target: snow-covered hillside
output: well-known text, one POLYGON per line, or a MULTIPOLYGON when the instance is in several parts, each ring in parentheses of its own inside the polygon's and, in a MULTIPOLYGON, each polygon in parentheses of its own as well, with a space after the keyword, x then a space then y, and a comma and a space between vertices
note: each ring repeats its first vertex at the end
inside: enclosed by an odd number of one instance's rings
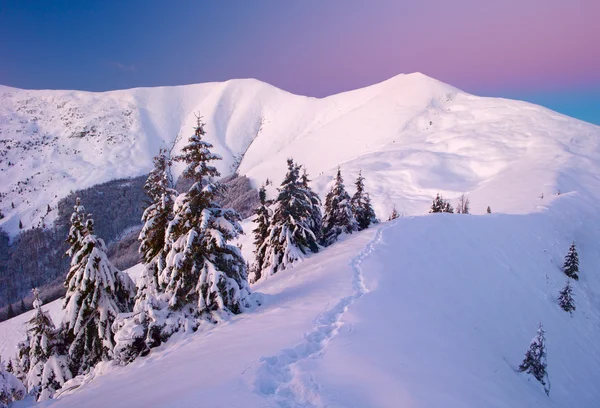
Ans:
MULTIPOLYGON (((307 166, 317 191, 323 197, 339 164, 349 187, 361 168, 379 216, 386 219, 393 205, 405 216, 352 235, 252 287, 265 300, 261 306, 217 325, 202 325, 199 332, 178 335, 125 367, 102 362, 91 381, 37 406, 58 407, 394 407, 436 408, 507 407, 593 408, 600 402, 600 214, 600 128, 527 103, 469 95, 418 73, 398 76, 374 86, 321 99, 292 95, 252 79, 171 88, 137 89, 96 94, 60 91, 26 91, 0 87, 1 160, 0 165, 1 210, 7 215, 2 226, 15 234, 20 217, 26 226, 38 223, 47 206, 73 189, 150 170, 151 158, 160 146, 190 132, 198 110, 206 118, 208 138, 224 158, 219 169, 226 174, 236 167, 257 185, 271 178, 271 195, 283 176, 287 156, 307 166), (533 377, 516 371, 540 321, 546 329, 550 396, 533 377), (567 279, 560 267, 573 239, 580 256, 580 280, 572 283, 577 310, 571 315, 559 308, 556 299, 567 279), (437 191, 451 200, 466 192, 474 215, 425 214, 437 191), (489 204, 493 214, 483 214, 489 204)), ((4 358, 14 355, 28 317, 27 313, 0 324, 0 354, 4 358)), ((61 321, 60 300, 46 306, 55 322, 61 321)), ((245 258, 252 260, 251 234, 241 237, 245 258)), ((242 223, 248 233, 253 227, 249 218, 242 223)), ((13 406, 31 406, 29 399, 13 406)), ((135 276, 140 270, 139 264, 129 272, 135 276)))
POLYGON ((362 169, 377 212, 384 218, 395 204, 404 215, 422 214, 437 191, 452 199, 464 192, 470 193, 474 213, 483 213, 489 204, 495 212, 526 213, 546 204, 558 190, 565 192, 577 190, 584 186, 576 177, 581 174, 598 174, 600 128, 525 102, 473 96, 421 74, 408 74, 395 77, 373 86, 320 99, 294 95, 255 80, 241 80, 174 87, 145 88, 99 93, 72 91, 22 90, 0 86, 0 210, 6 215, 0 226, 14 236, 20 220, 25 228, 51 223, 57 211, 46 212, 71 191, 113 179, 144 174, 151 168, 151 159, 162 145, 169 145, 181 134, 180 148, 192 130, 196 113, 200 112, 207 124, 208 139, 224 159, 218 167, 225 176, 236 168, 258 186, 268 178, 277 184, 284 174, 286 158, 291 157, 307 167, 318 192, 323 195, 339 164, 348 182, 362 169))
MULTIPOLYGON (((596 271, 600 260, 600 224, 593 202, 575 193, 561 195, 549 209, 534 214, 520 215, 491 214, 478 216, 439 214, 402 218, 348 237, 290 270, 283 271, 252 288, 264 294, 265 304, 252 313, 242 314, 208 331, 183 335, 125 367, 103 366, 100 374, 90 382, 54 401, 47 401, 39 406, 58 407, 121 407, 142 406, 165 407, 455 407, 596 407, 600 397, 600 345, 600 277, 596 271), (516 372, 539 321, 547 330, 548 368, 551 388, 549 398, 534 377, 516 372), (577 309, 572 316, 560 309, 555 300, 566 279, 559 267, 572 238, 577 242, 581 261, 581 279, 573 285, 577 309)), ((12 333, 18 319, 0 323, 0 333, 12 333)), ((29 406, 30 400, 14 406, 29 406)))

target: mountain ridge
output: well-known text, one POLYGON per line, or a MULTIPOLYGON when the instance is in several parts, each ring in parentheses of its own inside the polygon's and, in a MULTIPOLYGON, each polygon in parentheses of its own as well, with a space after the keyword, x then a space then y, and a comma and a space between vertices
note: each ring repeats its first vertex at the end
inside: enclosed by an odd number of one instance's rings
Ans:
MULTIPOLYGON (((600 134, 600 127, 577 120, 525 102, 474 96, 420 73, 398 75, 374 85, 321 98, 295 95, 255 79, 244 79, 169 87, 147 87, 101 92, 37 90, 24 90, 2 86, 0 93, 0 208, 6 217, 0 221, 0 226, 15 236, 20 220, 26 228, 52 224, 53 214, 45 210, 71 191, 114 179, 139 176, 150 170, 152 158, 161 146, 169 146, 179 137, 175 152, 183 146, 199 111, 207 125, 207 139, 224 158, 217 166, 224 176, 236 171, 247 176, 256 187, 269 178, 277 184, 285 169, 285 158, 292 156, 306 167, 320 195, 324 195, 334 169, 341 164, 349 182, 363 168, 378 214, 384 218, 395 204, 406 214, 422 213, 437 190, 452 198, 462 193, 474 193, 497 180, 512 162, 529 168, 542 157, 546 162, 541 167, 551 167, 541 145, 552 143, 555 156, 563 156, 574 148, 584 157, 597 158, 599 149, 594 136, 600 134), (398 182, 383 183, 390 176, 398 182), (388 171, 383 163, 394 163, 388 171), (498 156, 484 160, 481 156, 498 156)), ((500 204, 504 212, 535 211, 534 201, 525 205, 500 204)), ((557 177, 543 180, 546 195, 562 188, 557 177)), ((499 198, 486 192, 481 209, 499 198)), ((532 189, 530 180, 522 191, 532 189)), ((178 175, 182 166, 175 166, 178 175)))

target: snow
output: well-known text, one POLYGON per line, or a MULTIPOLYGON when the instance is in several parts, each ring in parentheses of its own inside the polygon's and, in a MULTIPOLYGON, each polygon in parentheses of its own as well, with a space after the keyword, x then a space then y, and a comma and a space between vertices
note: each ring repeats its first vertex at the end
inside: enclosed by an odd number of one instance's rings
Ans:
MULTIPOLYGON (((71 191, 114 179, 145 174, 151 169, 153 157, 161 147, 170 146, 179 135, 174 154, 178 154, 192 133, 198 111, 206 123, 206 140, 214 145, 213 152, 224 158, 215 164, 223 176, 230 174, 242 157, 238 170, 257 187, 268 178, 276 184, 269 187, 270 199, 284 174, 288 157, 306 166, 318 194, 324 197, 339 164, 349 185, 362 168, 367 190, 372 194, 374 208, 380 218, 387 218, 394 204, 403 215, 421 215, 437 192, 454 201, 461 193, 469 193, 473 212, 482 214, 490 204, 493 211, 522 214, 537 210, 541 194, 550 199, 555 193, 578 190, 582 185, 575 177, 598 170, 600 128, 525 102, 473 96, 421 74, 417 73, 397 76, 373 86, 320 99, 294 95, 259 81, 250 79, 172 87, 144 88, 99 93, 2 88, 0 95, 0 209, 6 216, 0 226, 12 236, 19 232, 19 219, 27 229, 42 224, 51 225, 57 211, 46 212, 48 203, 54 210, 57 202, 71 191)), ((184 169, 181 163, 175 167, 175 176, 184 169)))
MULTIPOLYGON (((224 171, 247 149, 238 170, 259 186, 267 177, 275 183, 267 188, 271 199, 284 174, 288 156, 307 167, 316 191, 324 198, 339 163, 351 195, 351 185, 361 168, 378 217, 386 220, 394 204, 404 216, 350 236, 251 287, 264 301, 260 307, 212 325, 202 325, 197 333, 179 333, 151 353, 124 367, 104 362, 82 385, 38 406, 47 407, 198 407, 482 407, 596 407, 600 398, 600 275, 600 216, 597 209, 600 198, 600 128, 527 103, 469 95, 417 73, 397 77, 370 87, 322 99, 298 97, 253 80, 170 88, 142 89, 96 94, 62 92, 72 103, 131 104, 133 117, 143 116, 143 122, 133 122, 124 145, 87 141, 117 155, 125 144, 135 152, 128 163, 89 154, 87 166, 108 166, 85 180, 68 177, 66 191, 80 184, 150 170, 152 155, 182 129, 186 137, 195 122, 194 112, 200 107, 207 123, 207 138, 224 159, 219 170, 224 171), (516 371, 540 322, 545 328, 550 396, 532 376, 516 371), (556 300, 567 279, 561 269, 572 240, 579 255, 579 281, 571 282, 576 309, 572 314, 563 311, 556 300), (437 192, 454 203, 465 192, 475 215, 426 214, 437 192), (484 214, 489 204, 493 214, 484 214)), ((0 354, 4 359, 16 353, 16 343, 24 338, 23 324, 32 316, 32 311, 0 324, 0 354)), ((252 261, 252 221, 241 222, 247 234, 239 239, 244 257, 252 261)), ((54 91, 7 90, 14 97, 2 99, 0 112, 5 112, 8 101, 37 93, 51 99, 54 91)), ((62 321, 60 300, 44 306, 55 322, 62 321)), ((16 214, 29 214, 20 203, 3 224, 10 227, 16 214)), ((0 186, 10 179, 1 162, 0 186)), ((138 277, 143 267, 138 265, 127 272, 138 277)), ((60 174, 73 174, 65 162, 60 174)), ((31 400, 13 406, 29 406, 31 400)))
MULTIPOLYGON (((55 407, 152 405, 157 407, 234 406, 246 407, 357 406, 467 407, 480 406, 593 407, 600 398, 600 356, 597 339, 600 334, 600 279, 594 269, 600 261, 600 226, 593 202, 575 194, 561 195, 547 210, 526 215, 489 214, 483 215, 433 214, 401 218, 347 237, 289 270, 283 271, 252 287, 264 297, 265 305, 197 333, 178 335, 152 353, 124 367, 107 366, 90 382, 57 400, 45 402, 41 406, 55 407), (516 371, 541 321, 546 331, 550 397, 533 377, 516 371), (573 285, 577 309, 572 316, 557 305, 557 296, 566 279, 560 266, 573 238, 580 254, 580 280, 573 285)), ((17 319, 0 324, 0 332, 9 334, 17 319)))

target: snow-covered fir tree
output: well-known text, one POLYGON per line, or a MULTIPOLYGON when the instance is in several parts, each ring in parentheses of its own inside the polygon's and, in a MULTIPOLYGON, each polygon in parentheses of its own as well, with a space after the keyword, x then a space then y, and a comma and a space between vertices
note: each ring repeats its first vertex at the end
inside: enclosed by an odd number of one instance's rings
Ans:
POLYGON ((351 203, 353 215, 357 222, 359 231, 367 228, 371 225, 379 222, 371 204, 370 195, 365 191, 364 178, 359 170, 359 174, 355 182, 356 190, 355 194, 352 196, 351 203))
POLYGON ((316 253, 319 249, 317 236, 313 230, 315 219, 313 201, 310 192, 306 190, 299 174, 300 166, 296 165, 291 158, 287 160, 288 171, 278 190, 278 196, 272 208, 273 213, 268 230, 268 237, 266 242, 265 261, 262 273, 263 278, 289 267, 309 253, 316 253))
POLYGON ((445 201, 445 204, 442 212, 450 213, 454 213, 454 210, 452 206, 449 201, 445 201))
POLYGON ((145 267, 138 281, 134 307, 132 314, 120 314, 112 325, 115 336, 114 358, 121 363, 130 362, 138 356, 147 354, 151 348, 159 345, 167 339, 163 331, 166 319, 170 314, 167 308, 168 304, 164 292, 164 287, 159 284, 158 275, 166 266, 166 254, 168 250, 165 239, 167 226, 172 218, 173 207, 176 193, 173 187, 173 182, 171 172, 171 160, 169 152, 162 148, 154 159, 154 168, 150 173, 144 187, 147 194, 152 200, 144 212, 142 218, 144 224, 139 236, 140 244, 139 250, 145 267))
POLYGON ((306 195, 310 201, 311 205, 310 210, 310 227, 317 239, 317 242, 320 238, 322 229, 322 222, 321 201, 317 193, 314 192, 310 186, 310 180, 307 173, 306 168, 302 168, 302 174, 300 178, 300 184, 306 195))
POLYGON ((488 206, 486 210, 486 213, 490 214, 492 212, 490 206, 488 206))
POLYGON ((259 192, 260 206, 254 211, 255 217, 254 222, 256 226, 253 231, 254 237, 254 248, 255 259, 250 268, 249 280, 252 284, 261 278, 261 273, 264 266, 266 248, 266 243, 268 236, 271 215, 267 204, 265 187, 264 185, 260 188, 259 192))
POLYGON ((212 145, 204 140, 204 125, 199 119, 194 134, 188 139, 188 143, 176 159, 187 164, 183 176, 195 182, 187 192, 178 196, 174 205, 174 216, 167 228, 166 244, 169 250, 166 256, 166 267, 159 273, 159 283, 164 286, 171 310, 180 311, 194 319, 188 327, 194 329, 202 319, 215 320, 220 313, 241 313, 249 304, 248 296, 250 291, 247 279, 247 266, 238 247, 228 243, 242 233, 239 214, 232 209, 224 209, 214 200, 223 188, 221 184, 211 181, 220 174, 210 163, 222 158, 211 152, 212 145))
POLYGON ((72 258, 81 248, 81 244, 85 234, 85 208, 81 205, 81 201, 79 197, 77 197, 73 212, 70 219, 71 224, 66 242, 70 245, 66 255, 72 258))
POLYGON ((144 187, 146 193, 151 200, 150 204, 143 213, 142 220, 144 224, 139 236, 140 244, 140 252, 144 263, 149 264, 153 261, 161 261, 157 256, 164 252, 165 242, 165 232, 172 215, 174 200, 177 194, 173 187, 173 181, 171 171, 172 160, 167 149, 162 148, 154 159, 154 168, 149 174, 144 187))
POLYGON ((567 312, 572 313, 572 311, 576 310, 575 303, 572 294, 572 289, 570 285, 570 279, 568 279, 566 284, 563 288, 559 293, 558 301, 561 308, 567 312))
POLYGON ((323 246, 329 246, 337 240, 338 236, 345 233, 350 234, 358 230, 358 224, 353 214, 350 197, 346 190, 344 185, 340 167, 338 167, 337 173, 331 191, 327 194, 325 202, 325 208, 322 225, 323 223, 321 242, 323 246))
POLYGON ((37 396, 39 401, 51 398, 57 390, 61 388, 66 381, 72 378, 68 365, 68 359, 66 355, 65 345, 55 327, 48 313, 42 310, 42 302, 39 297, 38 289, 33 289, 34 297, 34 315, 28 323, 28 331, 30 338, 29 356, 30 368, 27 374, 27 390, 37 396))
POLYGON ((429 213, 452 213, 454 212, 453 208, 450 203, 446 200, 438 193, 432 203, 429 213))
POLYGON ((523 360, 519 367, 519 371, 531 374, 543 385, 547 395, 550 389, 546 387, 547 368, 545 338, 545 332, 540 322, 536 335, 532 340, 523 360))
POLYGON ((443 212, 445 207, 445 203, 442 197, 438 193, 433 201, 432 205, 431 205, 429 213, 438 213, 443 212))
MULTIPOLYGON (((135 286, 127 274, 120 271, 107 258, 105 242, 93 234, 93 220, 88 219, 80 235, 80 240, 73 239, 69 251, 72 255, 71 267, 65 281, 67 291, 63 305, 64 315, 61 329, 68 347, 69 367, 73 375, 82 374, 100 361, 111 359, 114 345, 114 338, 111 327, 118 313, 131 311, 133 297, 135 292, 135 286)), ((72 219, 80 221, 77 215, 81 210, 76 207, 72 219)), ((71 230, 76 229, 73 224, 71 230)))
POLYGON ((579 265, 578 254, 576 250, 575 244, 573 241, 565 258, 563 268, 564 273, 570 278, 577 280, 579 279, 578 272, 579 274, 579 265))
POLYGON ((14 373, 19 379, 19 380, 25 384, 27 380, 27 374, 30 369, 30 341, 31 341, 28 331, 27 336, 25 340, 18 343, 17 348, 17 357, 13 365, 14 373))
POLYGON ((20 380, 14 375, 6 370, 4 363, 0 358, 0 408, 7 408, 12 402, 20 400, 24 398, 26 391, 24 386, 20 380))

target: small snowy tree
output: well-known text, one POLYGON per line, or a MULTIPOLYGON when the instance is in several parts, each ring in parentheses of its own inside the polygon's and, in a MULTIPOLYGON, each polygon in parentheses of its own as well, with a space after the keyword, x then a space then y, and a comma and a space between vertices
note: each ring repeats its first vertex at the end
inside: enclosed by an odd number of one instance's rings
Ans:
POLYGON ((564 273, 570 278, 577 280, 579 279, 578 272, 579 274, 579 265, 578 254, 575 247, 575 243, 573 241, 565 258, 563 268, 564 273))
POLYGON ((238 247, 228 243, 242 233, 239 214, 232 209, 223 209, 214 201, 223 188, 221 184, 211 181, 220 174, 211 162, 222 158, 211 152, 212 145, 204 140, 204 125, 199 119, 194 133, 189 139, 181 154, 176 159, 187 164, 183 176, 195 182, 188 191, 177 198, 174 205, 174 216, 167 228, 167 244, 170 250, 166 255, 166 267, 159 273, 159 282, 164 285, 170 309, 184 312, 196 319, 192 329, 199 323, 199 319, 215 320, 219 313, 241 313, 245 307, 249 306, 248 300, 249 290, 246 264, 238 247))
POLYGON ((446 200, 438 193, 432 203, 429 213, 452 213, 454 212, 453 208, 450 203, 446 200))
POLYGON ((450 202, 446 201, 444 203, 443 211, 441 212, 450 213, 454 213, 453 207, 451 206, 450 202))
POLYGON ((34 296, 34 300, 33 304, 35 313, 30 321, 28 330, 30 337, 29 358, 30 364, 30 368, 27 374, 27 389, 38 397, 38 401, 46 400, 52 397, 56 391, 61 388, 66 381, 72 378, 68 365, 67 357, 65 354, 64 344, 60 338, 50 317, 46 312, 41 309, 42 302, 39 298, 39 293, 37 289, 33 289, 34 296))
POLYGON ((391 221, 400 217, 399 213, 397 211, 396 207, 394 204, 392 211, 392 212, 388 218, 388 221, 391 221))
POLYGON ((564 288, 559 292, 559 296, 558 301, 561 308, 567 312, 572 313, 576 309, 574 301, 572 294, 572 289, 570 285, 570 279, 568 279, 566 284, 564 288))
MULTIPOLYGON (((71 371, 74 375, 82 374, 101 360, 111 359, 114 345, 114 338, 111 327, 118 313, 127 312, 131 310, 135 286, 127 274, 117 270, 107 257, 104 241, 93 234, 93 220, 88 219, 81 233, 81 241, 73 240, 69 253, 73 254, 70 270, 65 281, 66 293, 63 307, 65 311, 62 326, 63 334, 68 347, 69 363, 71 371)), ((79 222, 76 211, 72 218, 79 222)), ((78 229, 73 224, 71 230, 78 229)))
POLYGON ((42 302, 39 298, 39 291, 35 288, 33 289, 34 297, 34 314, 28 323, 28 330, 30 338, 29 355, 30 370, 27 375, 27 390, 33 390, 39 388, 41 381, 41 375, 43 366, 49 357, 53 346, 56 340, 56 329, 49 315, 41 309, 42 302))
POLYGON ((549 394, 549 388, 546 388, 546 383, 547 373, 546 369, 547 365, 546 358, 545 333, 540 322, 536 335, 531 342, 528 350, 523 361, 519 367, 519 371, 528 373, 533 375, 544 387, 545 392, 549 394))
POLYGON ((7 408, 12 402, 20 400, 24 398, 26 391, 21 381, 14 375, 8 372, 5 368, 4 364, 0 359, 0 408, 7 408))
POLYGON ((254 222, 256 226, 253 231, 254 235, 255 259, 250 268, 250 274, 249 279, 252 284, 261 278, 261 273, 264 266, 266 250, 266 243, 268 236, 268 232, 271 218, 270 211, 267 205, 265 185, 260 188, 259 192, 260 206, 254 211, 255 217, 254 222))
POLYGON ((273 207, 273 214, 268 230, 268 237, 266 242, 265 261, 262 277, 268 276, 292 266, 295 262, 301 260, 306 254, 318 252, 317 236, 313 231, 314 225, 314 207, 310 192, 305 189, 299 175, 300 167, 295 164, 292 159, 288 159, 288 171, 282 183, 278 189, 278 196, 273 207))
POLYGON ((470 204, 469 199, 465 194, 461 194, 461 196, 459 196, 458 203, 456 210, 457 214, 469 214, 469 208, 470 204))
POLYGON ((345 189, 341 173, 341 169, 338 167, 334 185, 326 197, 325 204, 325 213, 323 219, 323 225, 321 241, 323 246, 329 246, 337 240, 338 236, 344 233, 350 234, 358 230, 358 225, 353 215, 350 197, 345 189))
POLYGON ((368 228, 371 224, 375 224, 379 222, 372 207, 369 194, 365 192, 364 179, 360 170, 359 174, 355 182, 356 191, 351 200, 352 210, 354 216, 358 224, 358 230, 362 230, 368 228))
POLYGON ((486 212, 489 214, 492 212, 490 206, 488 206, 486 212))
POLYGON ((438 193, 433 201, 432 205, 431 205, 429 213, 439 213, 444 212, 445 207, 445 203, 442 197, 438 193))

